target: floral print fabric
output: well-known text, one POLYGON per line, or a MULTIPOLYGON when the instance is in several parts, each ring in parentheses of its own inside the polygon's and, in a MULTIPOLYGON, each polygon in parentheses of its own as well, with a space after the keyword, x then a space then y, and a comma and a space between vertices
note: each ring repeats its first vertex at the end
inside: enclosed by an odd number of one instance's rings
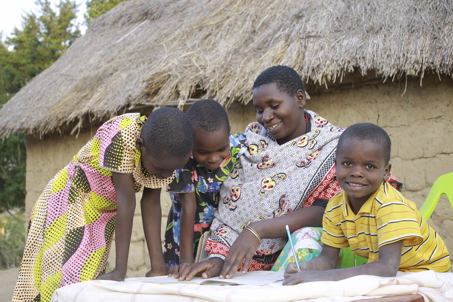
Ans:
POLYGON ((164 251, 164 256, 165 262, 169 265, 179 264, 180 246, 180 229, 182 202, 180 193, 195 192, 197 205, 194 224, 194 240, 193 245, 194 257, 198 246, 199 240, 202 234, 209 229, 219 202, 219 192, 222 184, 233 170, 238 159, 245 150, 244 146, 241 141, 245 139, 243 135, 239 133, 230 136, 230 153, 228 157, 224 159, 219 168, 214 171, 209 171, 201 164, 197 162, 191 154, 188 162, 185 167, 176 171, 176 176, 173 182, 167 188, 170 193, 172 204, 168 217, 165 236, 164 251))
MULTIPOLYGON (((295 210, 301 207, 308 207, 314 204, 324 206, 330 198, 341 190, 335 179, 335 152, 338 139, 343 129, 330 124, 327 120, 313 112, 306 109, 307 133, 280 146, 261 124, 255 122, 248 126, 245 133, 248 150, 242 155, 234 171, 221 187, 220 195, 219 208, 215 215, 211 228, 212 232, 205 247, 210 256, 225 257, 229 249, 245 226, 250 222, 275 218, 295 210), (221 245, 226 248, 212 248, 216 245, 221 245)), ((287 238, 264 238, 254 258, 263 263, 272 263, 286 243, 287 238)))

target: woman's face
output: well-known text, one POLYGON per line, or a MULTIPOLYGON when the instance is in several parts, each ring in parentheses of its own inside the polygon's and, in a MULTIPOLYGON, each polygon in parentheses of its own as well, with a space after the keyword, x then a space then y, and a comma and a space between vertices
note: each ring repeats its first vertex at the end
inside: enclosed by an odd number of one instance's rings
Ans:
POLYGON ((304 115, 305 96, 301 89, 293 97, 287 93, 280 90, 275 82, 259 86, 253 89, 253 102, 256 112, 256 118, 258 122, 268 129, 271 135, 276 139, 279 144, 283 144, 291 140, 304 134, 306 130, 304 115))

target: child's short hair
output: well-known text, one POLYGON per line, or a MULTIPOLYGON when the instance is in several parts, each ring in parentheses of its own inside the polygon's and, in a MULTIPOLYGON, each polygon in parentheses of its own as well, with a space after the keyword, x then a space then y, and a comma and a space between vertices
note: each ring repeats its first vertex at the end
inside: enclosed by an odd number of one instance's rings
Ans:
POLYGON ((159 108, 150 114, 142 128, 141 133, 145 148, 151 151, 152 154, 159 156, 162 151, 173 156, 186 156, 192 151, 193 139, 192 128, 190 122, 183 112, 175 108, 159 108))
POLYGON ((230 126, 228 116, 224 108, 216 101, 212 99, 203 99, 195 102, 189 109, 186 114, 191 123, 194 130, 201 129, 210 132, 218 130, 222 127, 226 127, 227 130, 230 131, 230 126))
POLYGON ((391 141, 389 136, 386 131, 382 128, 374 124, 370 123, 358 123, 350 126, 342 133, 339 139, 337 147, 337 154, 345 139, 355 137, 364 140, 370 140, 374 142, 383 146, 384 153, 384 157, 386 164, 390 162, 391 146, 391 141))
POLYGON ((303 83, 301 78, 297 72, 292 68, 288 66, 281 65, 277 65, 266 69, 257 77, 253 85, 253 89, 261 86, 267 84, 276 83, 277 87, 283 92, 286 92, 288 95, 293 96, 297 93, 298 90, 302 90, 305 96, 305 91, 303 83))

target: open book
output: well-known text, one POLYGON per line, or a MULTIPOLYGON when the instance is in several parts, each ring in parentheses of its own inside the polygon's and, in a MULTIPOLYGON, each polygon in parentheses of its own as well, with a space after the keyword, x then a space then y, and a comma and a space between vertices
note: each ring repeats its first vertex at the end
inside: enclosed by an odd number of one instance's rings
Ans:
POLYGON ((144 282, 159 283, 163 284, 180 282, 183 283, 193 283, 203 285, 214 285, 212 284, 221 285, 265 285, 277 282, 281 283, 284 278, 283 272, 266 271, 254 271, 245 273, 237 272, 234 274, 233 278, 229 279, 220 279, 219 277, 215 277, 207 279, 204 279, 200 277, 195 277, 189 281, 179 281, 175 278, 166 276, 162 276, 141 278, 129 278, 124 281, 126 282, 130 281, 135 282, 144 282))

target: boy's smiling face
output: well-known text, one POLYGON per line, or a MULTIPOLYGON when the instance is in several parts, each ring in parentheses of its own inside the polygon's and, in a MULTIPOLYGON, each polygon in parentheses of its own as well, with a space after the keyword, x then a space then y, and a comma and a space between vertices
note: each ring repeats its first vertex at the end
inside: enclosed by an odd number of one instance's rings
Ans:
POLYGON ((388 178, 391 166, 385 159, 385 152, 383 146, 372 140, 353 137, 347 137, 338 147, 336 161, 336 177, 338 182, 342 188, 347 194, 350 204, 354 212, 357 213, 361 207, 368 199, 372 195, 377 191, 382 182, 388 178))

